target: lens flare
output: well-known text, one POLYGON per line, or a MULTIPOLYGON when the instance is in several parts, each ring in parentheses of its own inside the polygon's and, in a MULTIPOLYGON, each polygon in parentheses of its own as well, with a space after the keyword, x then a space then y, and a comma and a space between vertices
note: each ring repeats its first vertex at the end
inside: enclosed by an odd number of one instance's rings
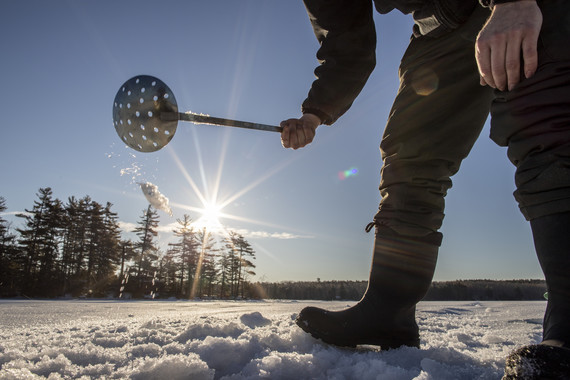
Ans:
POLYGON ((351 168, 347 170, 343 171, 342 171, 338 173, 338 176, 340 180, 344 180, 350 177, 355 176, 358 174, 358 169, 354 167, 351 168))

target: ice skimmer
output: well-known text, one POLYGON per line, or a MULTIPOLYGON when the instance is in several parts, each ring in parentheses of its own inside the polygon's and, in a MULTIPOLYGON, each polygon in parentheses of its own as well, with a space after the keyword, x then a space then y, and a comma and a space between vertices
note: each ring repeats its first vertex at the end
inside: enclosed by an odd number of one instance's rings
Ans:
POLYGON ((159 150, 168 144, 175 134, 179 120, 192 122, 196 124, 203 124, 235 127, 277 132, 282 132, 282 127, 214 117, 207 115, 192 113, 179 113, 177 104, 174 94, 168 86, 158 78, 147 75, 140 75, 127 80, 121 87, 115 97, 113 107, 113 120, 115 128, 120 138, 130 147, 140 152, 153 152, 159 150))

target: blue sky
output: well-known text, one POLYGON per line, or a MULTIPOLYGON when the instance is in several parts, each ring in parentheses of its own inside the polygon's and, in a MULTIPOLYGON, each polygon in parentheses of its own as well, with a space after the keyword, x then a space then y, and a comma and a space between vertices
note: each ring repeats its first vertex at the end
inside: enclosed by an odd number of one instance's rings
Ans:
MULTIPOLYGON (((368 277, 373 235, 364 233, 364 226, 373 218, 379 201, 380 137, 398 84, 397 68, 410 36, 411 19, 398 13, 376 16, 378 36, 378 66, 352 109, 332 127, 320 127, 314 144, 300 151, 284 150, 276 133, 180 123, 172 142, 159 152, 144 155, 123 146, 112 125, 112 101, 122 83, 137 74, 155 75, 168 84, 176 96, 179 110, 275 125, 285 119, 299 116, 300 106, 314 77, 317 44, 301 1, 240 0, 178 1, 95 1, 73 0, 36 1, 5 1, 0 17, 2 145, 0 152, 0 195, 6 199, 9 214, 3 216, 16 226, 21 222, 10 214, 32 208, 39 187, 51 187, 59 200, 88 195, 100 203, 110 201, 125 226, 136 224, 148 204, 136 182, 151 181, 173 204, 174 218, 160 212, 161 223, 165 228, 187 213, 195 220, 201 216, 192 210, 203 207, 190 181, 208 198, 218 189, 217 201, 232 200, 222 211, 231 217, 220 219, 225 226, 241 231, 257 251, 257 278, 269 281, 296 280, 360 280, 368 277), (359 172, 342 180, 337 174, 354 168, 359 172)), ((503 151, 488 139, 488 123, 470 156, 464 163, 448 196, 443 242, 435 280, 474 278, 541 278, 528 227, 512 198, 514 170, 503 151)), ((159 236, 163 245, 170 240, 165 231, 159 236)))

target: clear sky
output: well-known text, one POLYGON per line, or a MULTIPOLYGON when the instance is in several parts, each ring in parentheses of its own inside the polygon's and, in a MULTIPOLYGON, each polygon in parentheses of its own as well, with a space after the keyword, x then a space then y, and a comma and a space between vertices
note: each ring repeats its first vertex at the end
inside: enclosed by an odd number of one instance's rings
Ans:
MULTIPOLYGON (((59 200, 88 195, 100 203, 111 202, 124 226, 136 224, 148 204, 136 182, 151 181, 170 199, 174 217, 159 211, 161 225, 165 228, 187 213, 195 220, 201 216, 193 210, 204 207, 191 183, 208 199, 217 193, 217 204, 228 200, 221 223, 243 233, 257 251, 257 279, 269 281, 296 280, 365 280, 368 275, 373 235, 363 232, 377 210, 381 135, 398 84, 397 69, 411 32, 411 17, 395 13, 375 16, 379 38, 377 68, 351 110, 332 127, 319 127, 314 144, 299 151, 282 149, 278 133, 180 123, 173 141, 159 152, 142 154, 125 147, 112 126, 112 102, 123 81, 140 74, 155 75, 168 84, 177 98, 179 110, 276 125, 283 119, 300 116, 300 106, 314 77, 317 44, 301 1, 271 1, 267 0, 149 1, 24 0, 3 2, 0 17, 1 120, 0 193, 7 201, 9 219, 16 228, 21 221, 10 214, 32 208, 39 187, 51 187, 59 200), (356 168, 356 174, 340 180, 339 173, 356 168)), ((528 227, 512 198, 514 169, 508 161, 504 150, 490 142, 488 123, 470 156, 464 163, 448 196, 443 241, 435 280, 474 279, 541 278, 528 227)), ((169 241, 169 233, 161 232, 160 241, 163 246, 169 241)))

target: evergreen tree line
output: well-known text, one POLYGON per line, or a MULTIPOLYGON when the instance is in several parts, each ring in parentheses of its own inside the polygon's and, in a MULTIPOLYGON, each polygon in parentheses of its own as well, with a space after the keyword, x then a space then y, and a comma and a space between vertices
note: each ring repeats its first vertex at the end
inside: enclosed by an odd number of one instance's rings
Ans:
POLYGON ((436 282, 432 284, 424 299, 427 300, 490 300, 544 300, 547 289, 546 284, 544 280, 506 280, 502 281, 484 280, 462 280, 460 281, 436 282))
MULTIPOLYGON (((457 281, 433 282, 423 300, 428 301, 481 301, 504 300, 545 300, 546 285, 544 280, 459 280, 457 281)), ((366 291, 367 281, 322 281, 318 280, 306 282, 254 283, 248 285, 252 288, 250 292, 255 298, 305 300, 346 300, 355 301, 360 300, 366 291)))
POLYGON ((112 209, 112 203, 101 204, 86 196, 80 199, 71 196, 65 203, 53 197, 51 188, 40 188, 32 208, 18 215, 23 221, 23 227, 14 229, 1 215, 7 210, 5 199, 0 196, 0 296, 49 297, 71 296, 135 298, 175 297, 180 298, 210 297, 223 298, 249 297, 248 281, 254 274, 255 251, 244 237, 231 231, 219 241, 206 230, 196 230, 189 215, 183 215, 174 231, 175 243, 169 244, 165 253, 157 247, 159 220, 158 213, 150 206, 144 210, 133 232, 138 239, 123 239, 117 215, 112 209))
MULTIPOLYGON (((231 232, 219 242, 206 231, 193 229, 191 216, 184 215, 174 230, 175 241, 163 252, 155 245, 159 223, 158 213, 150 206, 143 211, 134 231, 137 240, 123 239, 117 216, 110 203, 101 204, 86 196, 80 199, 71 196, 65 203, 53 197, 50 187, 40 189, 32 208, 19 215, 24 221, 23 226, 14 230, 2 215, 7 209, 5 199, 0 196, 0 296, 53 297, 68 295, 73 296, 155 298, 175 297, 180 298, 210 297, 215 298, 307 299, 318 300, 360 300, 366 289, 367 281, 315 281, 270 283, 249 281, 254 274, 255 252, 244 236, 231 232)), ((542 300, 546 291, 544 280, 518 280, 504 281, 482 280, 460 280, 448 282, 434 282, 423 300, 542 300)))

